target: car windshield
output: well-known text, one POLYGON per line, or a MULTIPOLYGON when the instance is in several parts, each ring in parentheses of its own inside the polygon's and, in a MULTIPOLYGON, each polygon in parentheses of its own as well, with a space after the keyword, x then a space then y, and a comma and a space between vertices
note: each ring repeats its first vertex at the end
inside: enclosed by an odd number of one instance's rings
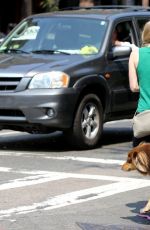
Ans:
POLYGON ((83 55, 96 54, 98 53, 102 45, 104 39, 104 35, 106 31, 107 22, 103 20, 92 19, 88 19, 64 17, 52 17, 46 18, 36 18, 28 19, 19 24, 16 28, 5 40, 0 47, 0 52, 26 53, 31 52, 38 54, 61 54, 59 53, 68 54, 79 54, 83 55))

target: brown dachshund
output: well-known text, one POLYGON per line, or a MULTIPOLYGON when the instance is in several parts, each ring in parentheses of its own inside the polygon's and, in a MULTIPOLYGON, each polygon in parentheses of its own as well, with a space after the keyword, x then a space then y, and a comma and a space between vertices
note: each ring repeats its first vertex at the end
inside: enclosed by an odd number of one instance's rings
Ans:
MULTIPOLYGON (((122 169, 126 171, 135 170, 137 170, 144 175, 150 175, 150 143, 141 143, 136 147, 135 147, 131 150, 129 152, 127 157, 127 161, 123 164, 122 169)), ((140 210, 141 213, 150 212, 150 199, 144 208, 140 210)))
POLYGON ((126 171, 134 170, 136 169, 141 173, 145 175, 150 174, 150 143, 141 143, 136 147, 135 147, 131 150, 130 150, 128 154, 127 161, 123 164, 122 169, 126 171))

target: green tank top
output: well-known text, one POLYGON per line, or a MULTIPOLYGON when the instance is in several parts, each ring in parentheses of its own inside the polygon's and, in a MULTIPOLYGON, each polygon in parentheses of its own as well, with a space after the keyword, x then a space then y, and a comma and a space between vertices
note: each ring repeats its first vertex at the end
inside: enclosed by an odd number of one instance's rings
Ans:
POLYGON ((139 85, 140 89, 139 98, 137 110, 137 112, 141 112, 146 110, 150 110, 150 47, 143 47, 139 49, 139 60, 137 68, 137 70, 139 85))

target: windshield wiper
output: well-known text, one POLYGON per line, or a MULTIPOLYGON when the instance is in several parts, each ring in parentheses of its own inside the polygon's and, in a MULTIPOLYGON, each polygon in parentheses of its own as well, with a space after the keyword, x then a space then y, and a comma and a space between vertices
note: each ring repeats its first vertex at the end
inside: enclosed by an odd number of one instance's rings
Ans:
POLYGON ((64 51, 58 50, 33 50, 32 53, 41 54, 59 54, 72 55, 69 53, 64 51))
POLYGON ((13 49, 9 48, 11 49, 6 49, 0 50, 0 52, 9 53, 24 53, 28 54, 29 52, 19 49, 13 49))

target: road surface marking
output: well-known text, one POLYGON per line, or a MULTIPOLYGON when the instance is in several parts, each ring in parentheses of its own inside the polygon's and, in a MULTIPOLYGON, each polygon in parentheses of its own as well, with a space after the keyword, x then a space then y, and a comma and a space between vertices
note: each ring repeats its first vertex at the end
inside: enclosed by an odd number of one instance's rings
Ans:
MULTIPOLYGON (((130 125, 132 129, 132 119, 120 119, 122 120, 117 120, 106 122, 104 123, 104 127, 107 125, 108 126, 112 124, 119 124, 122 123, 120 124, 124 123, 128 123, 129 127, 130 125)), ((122 127, 124 127, 123 125, 122 127)))
POLYGON ((13 169, 7 167, 0 167, 0 172, 9 172, 13 169))
POLYGON ((55 157, 47 156, 43 158, 58 160, 70 160, 74 161, 89 162, 94 163, 109 164, 114 164, 121 165, 126 161, 121 160, 105 159, 95 158, 79 157, 69 156, 59 157, 55 157))
MULTIPOLYGON (((135 182, 139 183, 141 180, 141 183, 150 183, 149 180, 140 179, 124 177, 109 176, 103 175, 95 175, 83 174, 71 173, 57 172, 39 171, 33 171, 33 175, 17 179, 11 180, 6 183, 0 185, 0 191, 2 190, 6 190, 13 189, 21 187, 32 186, 37 184, 46 183, 51 181, 64 179, 71 178, 81 179, 98 180, 111 181, 118 182, 135 182), (35 172, 37 173, 35 176, 35 172)), ((23 171, 11 170, 10 172, 18 173, 23 172, 29 174, 29 171, 23 171)), ((31 173, 32 175, 32 170, 31 173)))
POLYGON ((31 186, 43 183, 46 183, 52 181, 58 180, 65 179, 69 177, 67 174, 55 173, 47 173, 49 174, 45 174, 34 176, 30 176, 17 179, 11 180, 6 183, 0 185, 0 191, 5 190, 13 189, 22 187, 31 186))
POLYGON ((85 189, 56 196, 50 198, 44 201, 38 203, 34 203, 31 205, 23 206, 19 206, 15 208, 11 208, 6 210, 1 210, 0 213, 0 218, 9 217, 12 215, 17 214, 15 215, 31 213, 39 211, 53 210, 54 209, 81 203, 103 198, 121 193, 133 190, 150 186, 150 181, 146 180, 148 181, 143 180, 143 183, 141 180, 137 181, 132 180, 132 181, 126 183, 122 181, 121 182, 113 183, 106 185, 104 185, 87 189, 85 189))
POLYGON ((15 152, 11 151, 12 152, 8 151, 2 151, 4 152, 0 152, 0 155, 3 156, 14 156, 12 157, 16 156, 19 157, 17 156, 31 157, 35 156, 38 157, 42 157, 43 159, 60 160, 69 160, 82 162, 93 163, 107 164, 112 165, 110 164, 115 165, 119 165, 119 166, 123 164, 126 161, 122 160, 106 159, 97 158, 83 157, 65 156, 61 157, 61 156, 56 157, 44 155, 44 154, 31 153, 21 152, 17 152, 19 153, 15 152))

